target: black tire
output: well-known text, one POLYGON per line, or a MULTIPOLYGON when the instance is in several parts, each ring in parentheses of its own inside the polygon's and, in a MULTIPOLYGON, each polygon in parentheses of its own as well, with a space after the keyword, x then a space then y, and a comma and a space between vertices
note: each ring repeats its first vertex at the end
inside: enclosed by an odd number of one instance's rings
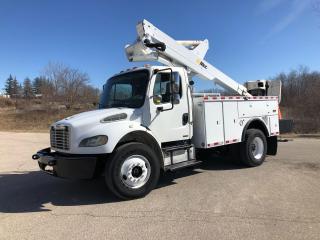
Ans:
POLYGON ((257 129, 248 129, 246 132, 244 141, 240 146, 240 156, 242 163, 249 167, 255 167, 261 165, 264 161, 266 156, 267 150, 267 144, 266 137, 262 131, 257 129), (259 152, 257 149, 257 153, 258 154, 254 155, 254 152, 258 145, 259 147, 259 152), (261 149, 261 145, 262 147, 264 149, 261 149))
POLYGON ((122 199, 130 199, 139 198, 144 196, 148 194, 151 190, 155 188, 158 182, 159 177, 160 173, 160 164, 158 159, 153 152, 147 145, 140 143, 132 142, 134 143, 128 143, 121 146, 116 149, 107 163, 105 169, 105 181, 107 186, 111 192, 117 196, 122 199), (136 188, 132 188, 125 184, 121 172, 121 168, 123 164, 129 157, 134 155, 139 155, 144 157, 148 162, 150 166, 151 171, 149 177, 147 181, 143 186, 136 188))
POLYGON ((242 161, 240 157, 239 158, 240 154, 240 149, 242 145, 241 144, 243 143, 238 143, 229 145, 228 144, 229 148, 229 152, 228 156, 231 162, 237 164, 242 164, 242 161))

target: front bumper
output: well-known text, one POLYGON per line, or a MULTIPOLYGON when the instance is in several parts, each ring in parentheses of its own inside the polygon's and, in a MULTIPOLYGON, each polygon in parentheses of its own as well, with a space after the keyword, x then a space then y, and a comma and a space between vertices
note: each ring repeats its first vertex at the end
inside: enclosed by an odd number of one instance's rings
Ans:
POLYGON ((94 177, 96 170, 97 163, 98 157, 94 155, 84 155, 68 154, 64 154, 57 152, 52 152, 50 148, 46 148, 39 151, 31 157, 32 159, 37 160, 39 164, 40 169, 54 176, 63 178, 76 179, 90 179, 94 177))

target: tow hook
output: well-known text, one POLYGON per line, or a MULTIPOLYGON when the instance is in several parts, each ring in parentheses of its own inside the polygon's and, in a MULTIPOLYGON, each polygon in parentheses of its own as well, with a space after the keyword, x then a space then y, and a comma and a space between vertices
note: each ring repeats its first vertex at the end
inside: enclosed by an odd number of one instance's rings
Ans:
POLYGON ((51 152, 46 149, 40 151, 35 154, 32 155, 32 159, 34 160, 38 160, 39 162, 40 163, 45 165, 46 166, 55 166, 57 164, 57 160, 49 153, 51 152))
POLYGON ((37 154, 33 154, 35 155, 32 155, 32 159, 35 160, 39 159, 41 157, 37 154))

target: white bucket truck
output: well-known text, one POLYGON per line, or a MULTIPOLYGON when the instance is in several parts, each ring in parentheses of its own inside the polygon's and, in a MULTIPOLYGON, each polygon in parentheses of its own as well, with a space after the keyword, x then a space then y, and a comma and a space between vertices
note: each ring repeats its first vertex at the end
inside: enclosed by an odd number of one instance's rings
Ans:
POLYGON ((252 167, 262 164, 267 154, 275 155, 277 151, 277 135, 279 135, 278 96, 270 96, 263 94, 252 96, 247 88, 239 84, 204 60, 208 47, 208 40, 200 41, 176 41, 145 20, 137 24, 138 39, 132 44, 124 47, 129 61, 158 61, 165 66, 148 66, 130 69, 119 73, 110 78, 103 87, 99 109, 78 114, 56 122, 50 128, 51 148, 44 149, 33 155, 33 159, 37 160, 41 169, 55 176, 65 178, 89 179, 103 174, 108 188, 119 197, 126 199, 141 197, 150 192, 157 184, 160 172, 196 165, 203 160, 212 160, 203 157, 209 151, 231 150, 246 165, 252 167), (213 81, 234 92, 236 96, 221 96, 217 94, 192 94, 193 76, 213 81))

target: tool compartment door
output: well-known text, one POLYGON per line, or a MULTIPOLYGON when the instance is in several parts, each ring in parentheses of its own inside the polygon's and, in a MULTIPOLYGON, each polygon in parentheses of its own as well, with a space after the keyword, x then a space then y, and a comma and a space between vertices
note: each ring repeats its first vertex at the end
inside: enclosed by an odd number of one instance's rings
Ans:
POLYGON ((225 134, 225 144, 229 144, 237 142, 240 142, 243 128, 239 125, 238 116, 238 106, 236 101, 225 101, 227 102, 223 102, 224 126, 225 134))
POLYGON ((240 101, 238 102, 239 116, 240 118, 245 117, 257 117, 274 114, 273 111, 274 106, 273 106, 272 102, 268 101, 260 100, 250 100, 246 101, 240 101))
POLYGON ((205 117, 206 139, 206 147, 211 147, 215 145, 222 145, 224 142, 223 118, 223 113, 222 102, 205 102, 205 117))

